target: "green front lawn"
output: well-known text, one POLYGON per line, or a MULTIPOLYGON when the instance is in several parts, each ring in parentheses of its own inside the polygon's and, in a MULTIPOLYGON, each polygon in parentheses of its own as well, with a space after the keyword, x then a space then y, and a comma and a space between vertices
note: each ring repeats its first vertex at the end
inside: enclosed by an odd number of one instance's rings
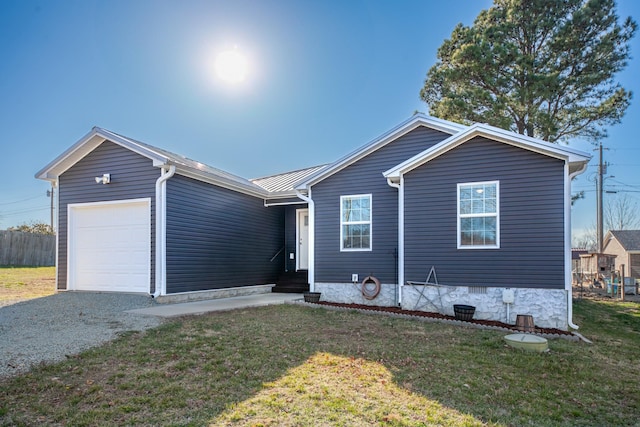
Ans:
POLYGON ((39 367, 28 374, 0 381, 0 425, 223 425, 268 426, 378 425, 387 426, 461 425, 594 425, 635 425, 640 413, 640 352, 640 306, 636 303, 612 303, 583 300, 575 303, 576 322, 584 327, 580 331, 595 342, 591 345, 563 340, 550 340, 550 353, 527 353, 503 345, 503 333, 373 315, 288 305, 223 312, 177 320, 145 333, 130 333, 115 341, 53 366, 39 367))

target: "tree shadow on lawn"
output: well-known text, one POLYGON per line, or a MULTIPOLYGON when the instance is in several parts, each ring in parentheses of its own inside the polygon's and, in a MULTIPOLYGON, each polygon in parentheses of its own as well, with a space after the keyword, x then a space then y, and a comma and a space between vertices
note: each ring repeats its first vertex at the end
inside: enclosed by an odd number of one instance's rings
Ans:
MULTIPOLYGON (((598 401, 581 401, 589 396, 600 396, 598 381, 573 368, 581 361, 582 345, 559 340, 548 354, 528 353, 505 347, 501 333, 348 312, 287 305, 213 313, 183 318, 144 333, 132 333, 102 347, 88 351, 62 364, 42 367, 0 385, 0 423, 98 425, 107 424, 166 425, 303 425, 362 424, 417 425, 432 424, 477 425, 494 422, 515 425, 530 423, 540 424, 620 424, 620 418, 610 419, 603 415, 598 401)), ((618 408, 605 397, 613 416, 630 416, 632 408, 618 408)))

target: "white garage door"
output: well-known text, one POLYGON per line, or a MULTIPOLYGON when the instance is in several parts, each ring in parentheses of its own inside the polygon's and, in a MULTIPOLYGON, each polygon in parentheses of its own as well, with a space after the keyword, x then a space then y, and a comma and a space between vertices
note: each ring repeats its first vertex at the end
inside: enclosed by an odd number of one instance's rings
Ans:
POLYGON ((150 215, 150 199, 136 199, 126 201, 69 205, 68 259, 69 289, 74 290, 108 291, 113 292, 150 292, 150 238, 151 234, 150 215))

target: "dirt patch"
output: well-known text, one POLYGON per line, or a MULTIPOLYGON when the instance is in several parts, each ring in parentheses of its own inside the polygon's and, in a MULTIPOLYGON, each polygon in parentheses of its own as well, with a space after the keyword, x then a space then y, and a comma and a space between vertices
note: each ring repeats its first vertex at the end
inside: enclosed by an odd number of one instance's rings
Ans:
MULTIPOLYGON (((455 321, 459 321, 455 317, 432 312, 405 310, 395 307, 389 307, 371 306, 359 304, 348 303, 338 303, 321 301, 313 304, 372 311, 393 313, 420 317, 455 321)), ((469 321, 462 321, 462 322, 480 325, 499 327, 512 330, 518 332, 522 332, 515 327, 517 326, 504 323, 498 321, 473 319, 469 321)), ((547 328, 535 327, 534 333, 538 334, 553 335, 565 335, 572 336, 571 332, 561 330, 554 328, 547 328)))

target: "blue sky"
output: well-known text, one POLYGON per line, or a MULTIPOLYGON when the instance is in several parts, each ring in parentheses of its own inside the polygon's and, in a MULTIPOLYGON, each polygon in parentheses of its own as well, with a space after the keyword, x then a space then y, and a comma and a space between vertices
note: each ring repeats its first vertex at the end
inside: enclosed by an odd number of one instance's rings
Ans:
MULTIPOLYGON (((0 146, 4 165, 0 169, 0 229, 32 221, 49 222, 48 182, 36 180, 33 175, 96 125, 184 155, 247 178, 252 178, 334 161, 409 117, 416 110, 429 111, 418 95, 427 71, 435 62, 437 49, 459 21, 469 26, 480 11, 493 3, 487 0, 409 1, 172 1, 48 1, 0 1, 0 146), (210 62, 221 51, 235 46, 250 61, 248 78, 241 84, 230 86, 216 80, 210 62)), ((621 124, 609 130, 605 159, 611 163, 607 189, 621 191, 606 198, 629 196, 640 206, 640 105, 640 42, 637 36, 632 42, 632 61, 618 80, 637 95, 621 124)), ((595 157, 588 171, 575 182, 575 188, 587 190, 586 197, 573 208, 575 231, 595 225, 595 157)), ((640 2, 621 0, 618 5, 619 16, 640 19, 640 2)), ((572 146, 591 151, 593 147, 584 141, 571 141, 572 146)))

